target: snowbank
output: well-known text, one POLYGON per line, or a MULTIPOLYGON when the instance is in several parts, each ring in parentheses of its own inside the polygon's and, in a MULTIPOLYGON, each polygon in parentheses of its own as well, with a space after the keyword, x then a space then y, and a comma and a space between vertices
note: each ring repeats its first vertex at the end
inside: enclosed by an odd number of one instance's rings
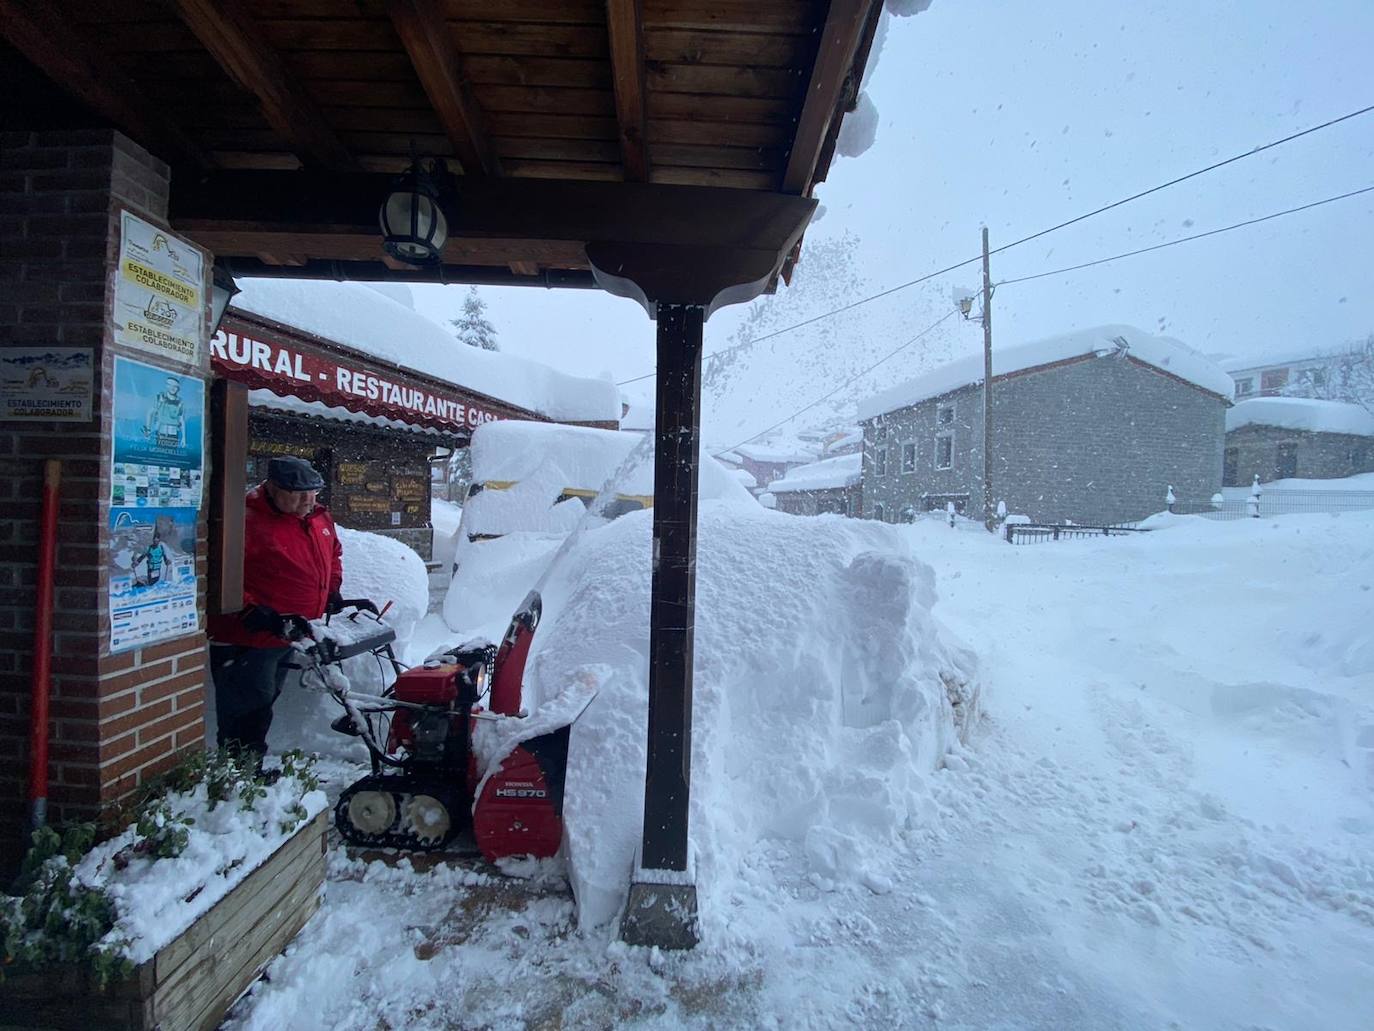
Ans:
MULTIPOLYGON (((1178 340, 1149 334, 1126 325, 1105 325, 1063 335, 993 351, 993 376, 999 376, 1069 359, 1094 355, 1108 357, 1124 353, 1144 363, 1176 376, 1229 400, 1235 391, 1231 378, 1211 361, 1178 340)), ((964 357, 870 397, 858 406, 858 417, 861 421, 981 382, 983 378, 984 361, 981 353, 964 357)))
MULTIPOLYGON (((740 877, 745 853, 762 838, 790 839, 803 845, 816 882, 850 881, 881 890, 890 873, 878 858, 905 828, 937 817, 927 802, 926 779, 976 711, 975 660, 930 615, 936 597, 931 569, 911 556, 894 527, 833 517, 799 521, 751 507, 708 501, 701 506, 695 644, 691 835, 708 936, 729 916, 725 897, 740 877)), ((573 729, 565 804, 571 876, 583 927, 609 922, 622 905, 641 829, 647 699, 651 524, 649 513, 635 513, 585 534, 564 556, 544 589, 545 615, 526 676, 532 697, 551 701, 593 679, 600 691, 573 729)))
POLYGON ((616 421, 621 413, 619 392, 612 382, 603 379, 573 377, 533 361, 504 353, 486 351, 459 343, 453 333, 414 311, 410 306, 360 283, 249 278, 240 281, 241 290, 231 306, 311 333, 402 367, 416 370, 555 419, 573 421, 616 421))
POLYGON ((1273 427, 1292 430, 1365 436, 1374 436, 1374 416, 1359 405, 1349 403, 1302 398, 1278 397, 1263 397, 1240 401, 1226 413, 1226 432, 1252 425, 1273 427))
POLYGON ((775 494, 779 493, 841 488, 860 483, 862 472, 862 453, 853 453, 790 469, 785 476, 771 483, 768 490, 775 494))

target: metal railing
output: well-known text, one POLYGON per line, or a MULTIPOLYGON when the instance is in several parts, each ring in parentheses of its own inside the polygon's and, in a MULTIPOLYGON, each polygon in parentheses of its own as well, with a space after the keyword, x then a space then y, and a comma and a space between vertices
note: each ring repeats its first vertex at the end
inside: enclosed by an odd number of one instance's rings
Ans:
POLYGON ((1305 490, 1301 489, 1265 490, 1261 487, 1258 495, 1248 494, 1242 497, 1227 497, 1219 501, 1177 501, 1169 508, 1174 514, 1197 515, 1216 520, 1231 520, 1245 518, 1265 518, 1290 514, 1335 513, 1374 510, 1374 491, 1305 490))
POLYGON ((1074 524, 1008 523, 1002 528, 1007 543, 1016 544, 1038 543, 1048 541, 1071 540, 1121 536, 1148 531, 1124 525, 1110 526, 1090 526, 1074 524))

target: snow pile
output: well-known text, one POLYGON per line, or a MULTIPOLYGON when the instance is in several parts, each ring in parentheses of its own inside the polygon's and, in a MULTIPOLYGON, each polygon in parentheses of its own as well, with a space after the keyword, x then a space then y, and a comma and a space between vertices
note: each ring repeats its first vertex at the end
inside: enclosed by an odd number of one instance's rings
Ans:
MULTIPOLYGON (((611 517, 638 507, 653 495, 653 443, 651 437, 605 430, 526 422, 505 421, 486 424, 475 430, 471 444, 474 483, 490 485, 468 499, 464 507, 455 552, 457 571, 444 602, 444 622, 465 636, 499 637, 514 609, 539 579, 563 541, 582 524, 601 521, 587 512, 591 499, 572 497, 558 502, 566 490, 608 492, 611 517)), ((699 476, 699 496, 753 504, 751 494, 724 468, 709 457, 702 460, 699 476)))
POLYGON ((783 477, 770 483, 769 490, 774 494, 779 493, 842 488, 859 484, 862 474, 862 453, 852 453, 793 468, 783 477))
MULTIPOLYGON (((857 882, 880 892, 898 872, 884 858, 904 829, 938 818, 927 798, 926 777, 973 718, 977 704, 974 656, 954 641, 930 613, 936 599, 932 571, 911 556, 893 527, 839 518, 796 520, 750 507, 708 501, 701 506, 697 563, 691 834, 708 935, 720 933, 748 850, 764 838, 794 841, 803 846, 814 883, 857 882)), ((584 535, 556 567, 544 592, 545 614, 525 677, 532 696, 549 702, 593 679, 600 692, 573 728, 565 802, 568 856, 583 927, 611 921, 623 902, 641 829, 647 707, 651 523, 648 513, 635 513, 584 535)))
POLYGON ((343 580, 341 592, 344 598, 370 598, 381 610, 388 602, 393 603, 384 618, 395 630, 399 644, 408 641, 415 625, 428 612, 428 576, 424 562, 413 549, 397 540, 378 534, 338 527, 337 531, 343 548, 343 580))
POLYGON ((529 360, 503 353, 486 351, 461 344, 451 332, 414 311, 411 306, 361 284, 317 281, 252 278, 240 281, 241 291, 230 306, 305 331, 407 369, 415 370, 562 421, 616 421, 621 413, 619 394, 613 383, 602 379, 574 377, 529 360))
MULTIPOLYGON (((1231 378, 1206 357, 1174 338, 1151 335, 1126 325, 1105 325, 1029 343, 993 350, 993 376, 1000 376, 1058 362, 1091 356, 1109 358, 1127 355, 1143 363, 1169 373, 1228 400, 1235 393, 1231 378)), ((858 405, 858 416, 861 421, 978 383, 983 380, 984 360, 981 354, 969 355, 869 397, 858 405)))
POLYGON ((1240 401, 1226 413, 1226 432, 1253 425, 1301 431, 1366 436, 1374 436, 1374 416, 1359 405, 1342 402, 1290 397, 1263 397, 1240 401))
POLYGON ((246 810, 237 796, 211 806, 203 781, 187 794, 171 793, 166 798, 171 818, 189 818, 186 847, 176 857, 160 858, 126 852, 141 839, 134 826, 95 847, 76 866, 74 879, 88 886, 102 888, 115 904, 119 919, 102 941, 112 945, 126 939, 125 953, 135 965, 147 961, 217 903, 291 837, 301 825, 328 807, 324 791, 308 790, 294 776, 283 776, 246 810))

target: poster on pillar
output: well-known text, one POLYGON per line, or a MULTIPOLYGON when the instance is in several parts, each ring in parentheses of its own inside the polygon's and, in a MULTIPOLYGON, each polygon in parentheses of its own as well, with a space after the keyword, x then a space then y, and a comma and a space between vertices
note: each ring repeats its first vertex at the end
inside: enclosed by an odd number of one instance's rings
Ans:
POLYGON ((127 211, 122 211, 119 261, 112 314, 114 339, 117 343, 193 365, 200 362, 205 328, 204 261, 200 251, 185 241, 127 211))
POLYGON ((107 563, 111 653, 138 648, 196 631, 199 625, 196 568, 197 509, 117 507, 110 509, 107 563))
POLYGON ((117 356, 114 370, 111 497, 112 506, 199 509, 202 500, 205 411, 205 382, 198 377, 185 375, 117 356))

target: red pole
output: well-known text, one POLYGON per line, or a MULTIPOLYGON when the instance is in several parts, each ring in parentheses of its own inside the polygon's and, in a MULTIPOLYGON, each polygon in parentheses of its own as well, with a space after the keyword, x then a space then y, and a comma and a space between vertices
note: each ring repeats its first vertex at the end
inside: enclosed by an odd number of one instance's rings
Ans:
POLYGON ((30 815, 32 828, 36 830, 46 823, 48 782, 48 733, 52 632, 53 590, 59 489, 61 476, 61 461, 49 459, 45 463, 40 530, 34 639, 30 739, 30 815))

